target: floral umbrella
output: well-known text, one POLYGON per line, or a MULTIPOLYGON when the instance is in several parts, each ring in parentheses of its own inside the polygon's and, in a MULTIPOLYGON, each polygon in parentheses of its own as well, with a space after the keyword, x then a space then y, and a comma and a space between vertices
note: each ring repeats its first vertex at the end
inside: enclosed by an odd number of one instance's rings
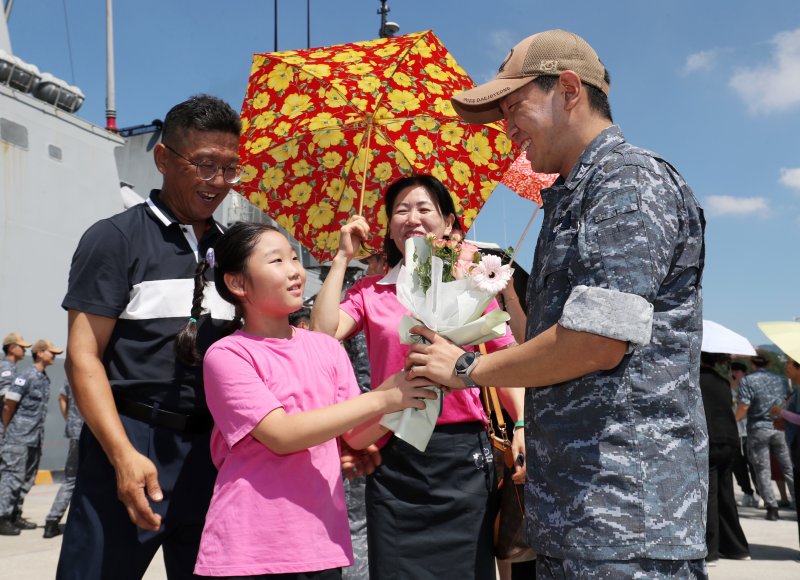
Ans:
POLYGON ((255 55, 241 115, 244 123, 239 155, 246 170, 237 191, 272 217, 322 261, 330 258, 338 246, 338 230, 354 213, 362 213, 372 226, 372 237, 364 244, 374 251, 379 250, 387 220, 381 203, 384 190, 394 179, 415 173, 432 173, 449 188, 466 229, 514 159, 514 153, 501 124, 471 125, 460 119, 450 105, 450 96, 475 85, 431 31, 390 38, 322 48, 255 55))

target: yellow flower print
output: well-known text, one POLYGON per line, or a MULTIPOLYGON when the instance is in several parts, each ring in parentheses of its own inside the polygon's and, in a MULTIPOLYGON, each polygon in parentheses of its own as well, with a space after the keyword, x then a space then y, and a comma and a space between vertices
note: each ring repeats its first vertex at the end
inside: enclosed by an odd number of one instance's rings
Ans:
POLYGON ((251 68, 251 77, 266 61, 266 57, 260 54, 256 54, 253 58, 253 62, 251 68))
POLYGON ((316 51, 308 55, 310 57, 308 58, 319 59, 325 59, 329 57, 331 53, 327 51, 325 51, 319 50, 321 51, 316 51))
POLYGON ((485 201, 486 201, 497 186, 497 182, 492 180, 481 181, 480 197, 485 201))
POLYGON ((512 143, 510 139, 504 134, 501 133, 496 136, 495 141, 495 149, 500 155, 505 156, 509 155, 512 151, 512 143))
POLYGON ((274 133, 279 136, 286 136, 291 128, 291 124, 285 121, 281 121, 274 130, 274 133))
POLYGON ((466 148, 469 153, 470 160, 476 165, 480 166, 488 164, 491 159, 492 153, 488 138, 481 133, 475 133, 468 138, 467 141, 466 148))
POLYGON ((337 53, 332 57, 331 61, 338 63, 345 63, 349 62, 352 63, 359 61, 366 54, 362 51, 352 50, 346 50, 337 53))
POLYGON ((382 183, 386 182, 392 177, 392 172, 390 163, 386 162, 381 162, 376 165, 374 169, 374 178, 382 183))
POLYGON ((311 100, 308 95, 292 94, 287 96, 285 101, 281 108, 281 113, 290 118, 294 118, 302 114, 312 106, 311 100))
POLYGON ((339 124, 338 120, 334 118, 331 113, 323 112, 312 118, 308 124, 309 129, 313 131, 316 130, 326 128, 336 128, 339 124))
POLYGON ((409 162, 413 164, 416 160, 416 153, 409 143, 401 139, 399 139, 394 141, 394 145, 400 154, 409 162))
POLYGON ((444 93, 442 86, 439 84, 431 82, 426 80, 422 82, 426 89, 428 93, 438 95, 443 95, 444 93))
POLYGON ((268 191, 276 189, 283 184, 285 175, 283 170, 281 168, 273 167, 268 167, 263 173, 261 183, 264 189, 268 191))
POLYGON ((275 113, 272 111, 265 111, 253 118, 253 126, 258 129, 265 129, 274 122, 275 118, 275 113))
POLYGON ((259 110, 264 108, 268 106, 270 101, 270 94, 266 92, 259 92, 253 100, 253 108, 259 110))
POLYGON ((394 74, 392 78, 393 78, 396 84, 402 87, 410 87, 413 83, 412 79, 404 73, 399 72, 394 74))
POLYGON ((268 209, 268 204, 269 198, 265 193, 261 191, 257 191, 250 194, 248 198, 250 202, 261 210, 264 211, 268 209))
POLYGON ((367 93, 371 93, 375 91, 380 87, 381 83, 377 77, 373 75, 367 75, 362 78, 358 80, 357 84, 359 88, 363 91, 367 93))
POLYGON ((343 132, 336 129, 328 129, 315 133, 312 139, 313 143, 317 144, 320 148, 327 148, 338 145, 344 140, 345 136, 343 132))
POLYGON ((328 77, 331 73, 330 66, 326 64, 307 64, 303 67, 303 71, 304 71, 316 77, 328 77))
POLYGON ((429 45, 425 41, 420 41, 414 45, 412 50, 412 54, 417 54, 423 58, 427 59, 431 58, 432 54, 433 44, 429 45))
POLYGON ((325 193, 328 198, 334 201, 339 201, 341 197, 343 191, 345 187, 345 183, 344 179, 340 178, 335 178, 325 185, 324 188, 325 193))
POLYGON ((451 166, 451 172, 456 182, 462 185, 466 185, 469 182, 471 175, 469 167, 467 164, 460 161, 455 161, 451 166))
POLYGON ((328 237, 326 249, 330 250, 337 250, 339 246, 340 233, 339 231, 335 231, 330 233, 328 237))
POLYGON ((307 212, 308 223, 315 229, 319 229, 329 224, 335 215, 331 208, 331 204, 325 201, 323 201, 318 204, 313 204, 307 212))
POLYGON ((393 90, 388 96, 394 110, 401 111, 413 111, 420 108, 420 102, 410 91, 393 90))
POLYGON ((433 142, 426 136, 422 135, 417 138, 415 142, 417 149, 423 156, 428 157, 433 150, 433 142))
POLYGON ((462 213, 461 217, 464 224, 466 228, 472 227, 471 226, 477 216, 477 210, 473 208, 470 208, 462 213))
POLYGON ((453 202, 456 213, 460 215, 463 210, 462 201, 454 191, 450 191, 450 196, 453 202))
POLYGON ((435 177, 440 181, 445 182, 448 178, 448 176, 444 164, 437 162, 431 170, 430 174, 435 177))
POLYGON ((446 123, 440 129, 441 140, 452 145, 456 145, 460 143, 465 130, 456 123, 446 123))
POLYGON ((368 63, 360 62, 349 65, 346 70, 351 74, 359 76, 363 76, 372 71, 374 67, 368 63))
POLYGON ((436 120, 431 117, 427 116, 422 116, 414 119, 413 124, 418 128, 427 131, 434 131, 438 128, 439 124, 436 120))
POLYGON ((330 232, 326 231, 321 231, 323 232, 318 232, 314 241, 316 247, 321 250, 325 250, 328 245, 328 240, 330 236, 330 232))
POLYGON ((380 225, 381 231, 378 237, 382 237, 385 233, 387 226, 388 221, 386 211, 383 205, 377 215, 377 220, 379 227, 380 225))
POLYGON ((241 135, 245 135, 249 129, 250 128, 251 122, 249 117, 246 117, 241 120, 241 135))
POLYGON ((277 216, 276 220, 278 224, 288 232, 291 236, 295 237, 295 223, 293 217, 294 216, 281 214, 277 216))
POLYGON ((291 188, 289 197, 291 201, 300 204, 304 204, 308 202, 310 198, 312 189, 310 184, 303 182, 295 185, 291 188))
POLYGON ((336 167, 341 163, 342 159, 341 155, 336 152, 332 151, 326 153, 322 158, 322 162, 323 166, 329 169, 332 169, 336 167))
POLYGON ((312 171, 312 168, 308 162, 304 160, 301 160, 291 165, 293 173, 296 177, 301 177, 310 175, 312 171))
POLYGON ((284 62, 290 65, 301 66, 305 64, 307 60, 303 57, 298 55, 293 55, 289 56, 286 56, 282 58, 284 62))
POLYGON ((451 100, 439 97, 438 96, 434 104, 434 110, 439 113, 445 116, 451 117, 455 117, 456 115, 450 101, 451 100))
POLYGON ((272 144, 272 139, 269 137, 261 137, 252 143, 250 150, 251 154, 257 154, 269 148, 272 144))
POLYGON ((438 65, 431 63, 427 63, 424 68, 425 73, 432 78, 436 80, 443 81, 447 81, 449 78, 449 74, 444 71, 438 65))
POLYGON ((276 162, 284 162, 291 158, 296 158, 299 151, 299 145, 297 140, 291 140, 275 147, 268 152, 274 158, 276 162))
POLYGON ((382 196, 380 190, 376 189, 369 189, 365 191, 363 205, 369 208, 374 208, 376 204, 382 201, 382 196))
POLYGON ((280 92, 285 90, 289 85, 293 79, 294 73, 290 67, 283 63, 279 63, 269 72, 267 84, 270 89, 280 92))
POLYGON ((342 107, 347 104, 347 102, 340 92, 332 89, 325 92, 326 106, 332 108, 337 108, 342 107))
POLYGON ((385 57, 392 56, 397 53, 400 49, 400 47, 396 45, 390 45, 383 48, 376 50, 375 54, 381 57, 385 57))
POLYGON ((358 109, 361 111, 366 111, 368 106, 368 101, 365 99, 357 97, 354 97, 349 100, 358 109))
POLYGON ((257 171, 255 167, 251 165, 245 165, 243 169, 242 175, 240 181, 243 183, 247 183, 253 180, 257 174, 257 171))

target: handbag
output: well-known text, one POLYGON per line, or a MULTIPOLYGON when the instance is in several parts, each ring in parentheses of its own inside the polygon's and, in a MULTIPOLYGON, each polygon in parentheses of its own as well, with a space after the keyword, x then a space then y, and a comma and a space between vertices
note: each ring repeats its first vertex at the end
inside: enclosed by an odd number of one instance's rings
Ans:
POLYGON ((499 506, 494 525, 494 551, 496 559, 512 563, 529 561, 536 558, 536 552, 525 542, 525 510, 523 485, 513 483, 512 478, 514 471, 514 460, 511 441, 508 436, 506 423, 495 387, 481 387, 484 405, 489 417, 488 435, 492 448, 494 464, 497 475, 499 498, 499 506))

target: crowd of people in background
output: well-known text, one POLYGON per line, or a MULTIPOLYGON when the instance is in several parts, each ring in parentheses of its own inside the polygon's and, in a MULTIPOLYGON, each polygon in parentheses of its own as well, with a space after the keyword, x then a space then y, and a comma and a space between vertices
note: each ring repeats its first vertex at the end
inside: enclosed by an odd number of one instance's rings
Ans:
MULTIPOLYGON (((72 495, 56 577, 66 579, 141 578, 160 547, 169 578, 205 577, 310 579, 490 579, 497 573, 492 543, 499 486, 477 385, 496 385, 511 420, 515 475, 525 480, 526 540, 538 554, 533 568, 502 568, 503 578, 707 578, 707 566, 720 558, 749 559, 749 546, 739 523, 732 477, 736 473, 746 505, 764 504, 769 521, 796 500, 800 403, 789 382, 769 372, 764 356, 727 368, 728 358, 701 353, 704 222, 702 209, 681 174, 661 157, 627 142, 608 104, 610 76, 593 48, 576 34, 555 29, 534 35, 515 45, 494 80, 451 98, 457 114, 475 124, 506 120, 507 134, 539 172, 560 174, 544 193, 544 218, 526 297, 508 287, 486 310, 505 307, 512 319, 484 354, 456 346, 422 325, 411 329, 426 341, 401 345, 396 326, 405 312, 395 290, 408 238, 464 232, 450 193, 433 174, 398 178, 383 193, 388 226, 382 254, 366 258, 367 275, 356 280, 350 267, 372 226, 357 215, 342 227, 336 255, 309 312, 305 294, 305 270, 284 233, 263 224, 236 223, 226 230, 212 216, 242 174, 237 155, 242 122, 229 104, 208 95, 194 96, 169 110, 153 155, 164 182, 145 202, 89 227, 75 251, 63 306, 68 315, 67 373, 69 382, 58 396, 70 440, 65 483, 45 521, 44 537, 54 537, 72 495), (426 405, 432 383, 447 390, 426 452, 420 452, 379 423, 382 414, 426 405), (770 478, 770 451, 792 498, 775 499, 770 478)), ((32 344, 13 332, 5 338, 2 473, 0 477, 0 534, 13 535, 36 525, 21 516, 39 462, 50 383, 45 370, 62 350, 45 339, 32 344), (16 371, 28 347, 34 366, 16 371)), ((790 359, 786 375, 797 382, 799 365, 790 359)))

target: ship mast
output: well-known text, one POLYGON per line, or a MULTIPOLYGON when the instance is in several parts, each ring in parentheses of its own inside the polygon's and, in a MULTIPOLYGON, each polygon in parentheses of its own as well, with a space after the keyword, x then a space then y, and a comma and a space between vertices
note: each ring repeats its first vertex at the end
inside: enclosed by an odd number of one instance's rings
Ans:
POLYGON ((106 71, 107 75, 106 114, 106 129, 110 131, 117 132, 116 117, 117 115, 115 97, 115 81, 114 62, 113 39, 113 25, 112 0, 106 0, 106 52, 107 64, 106 71))

